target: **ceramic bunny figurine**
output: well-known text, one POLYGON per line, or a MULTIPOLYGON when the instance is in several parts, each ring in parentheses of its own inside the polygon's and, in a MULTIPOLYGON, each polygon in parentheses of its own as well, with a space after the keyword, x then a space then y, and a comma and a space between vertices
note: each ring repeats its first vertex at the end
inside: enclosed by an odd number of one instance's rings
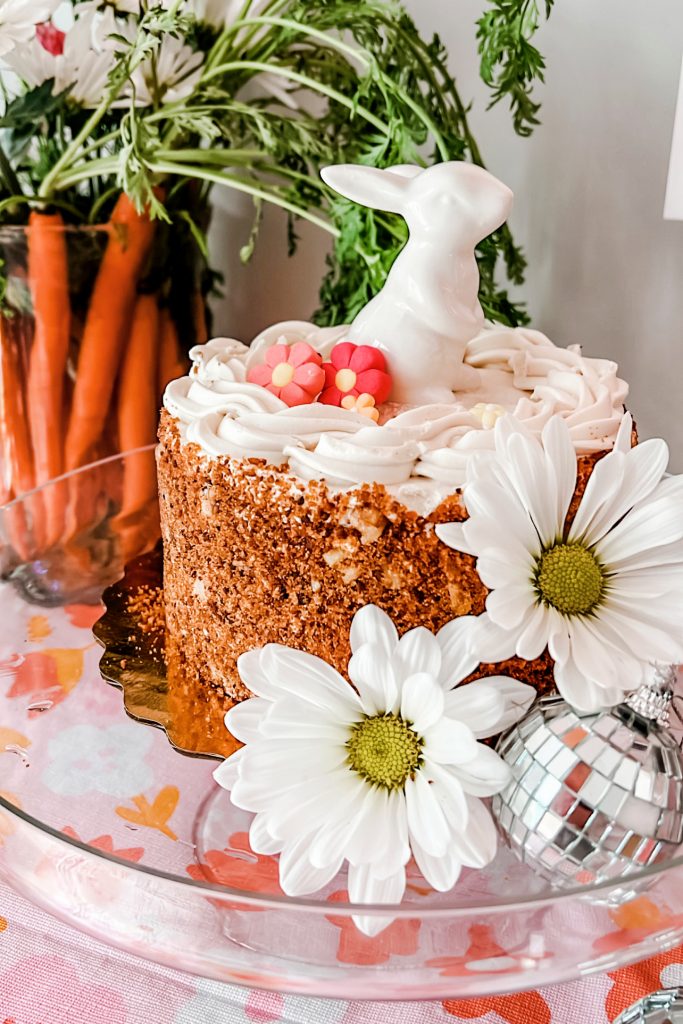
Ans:
POLYGON ((412 404, 453 401, 453 390, 471 387, 476 373, 463 363, 465 344, 481 330, 485 320, 478 298, 479 275, 474 253, 475 246, 507 219, 512 203, 512 191, 481 167, 463 162, 447 162, 424 169, 413 165, 398 165, 384 170, 360 165, 332 165, 321 172, 325 182, 347 198, 372 208, 402 214, 411 233, 407 244, 394 263, 383 288, 356 317, 346 337, 353 342, 374 345, 386 352, 393 383, 392 400, 412 404))

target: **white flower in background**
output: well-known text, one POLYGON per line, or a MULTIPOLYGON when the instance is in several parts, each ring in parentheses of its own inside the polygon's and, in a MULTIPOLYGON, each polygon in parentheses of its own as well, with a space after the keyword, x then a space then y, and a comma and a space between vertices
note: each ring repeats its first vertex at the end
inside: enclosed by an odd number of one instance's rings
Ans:
POLYGON ((204 58, 203 53, 193 50, 180 39, 172 36, 165 36, 153 59, 148 59, 133 72, 132 80, 135 91, 136 105, 150 105, 156 99, 166 102, 173 102, 184 99, 192 93, 200 77, 204 58))
MULTIPOLYGON (((225 717, 228 729, 246 745, 216 769, 215 777, 238 807, 257 813, 250 828, 250 844, 255 853, 280 854, 280 884, 290 897, 312 893, 329 883, 348 860, 348 892, 352 903, 399 903, 405 890, 407 864, 412 854, 427 882, 442 892, 454 886, 463 865, 481 869, 495 856, 497 840, 493 821, 480 799, 498 792, 509 780, 508 767, 492 749, 476 740, 495 734, 521 716, 534 697, 532 688, 501 676, 454 688, 472 671, 477 661, 468 648, 477 621, 471 617, 456 619, 435 635, 423 627, 411 630, 400 639, 391 619, 374 605, 357 612, 351 628, 352 657, 347 671, 355 689, 322 659, 275 643, 245 654, 238 661, 239 676, 255 696, 232 708, 225 717)), ((362 917, 356 923, 370 935, 389 924, 386 918, 362 917)))
MULTIPOLYGON (((243 11, 245 6, 244 0, 188 0, 184 8, 187 13, 193 14, 197 21, 220 29, 235 22, 243 11)), ((253 0, 245 17, 250 18, 260 16, 269 0, 253 0)), ((166 5, 171 0, 165 0, 166 5)))
POLYGON ((101 100, 107 83, 107 78, 114 60, 114 54, 97 46, 94 39, 96 11, 81 14, 70 29, 64 34, 59 46, 53 45, 53 38, 42 33, 29 43, 17 47, 5 57, 5 64, 31 89, 50 79, 54 79, 53 94, 57 95, 66 90, 72 101, 86 107, 96 106, 101 100))
POLYGON ((547 646, 555 664, 555 681, 562 695, 579 710, 589 711, 614 704, 639 685, 650 661, 679 662, 683 659, 683 477, 664 477, 669 454, 665 442, 655 438, 631 447, 632 417, 624 416, 613 450, 595 465, 570 528, 564 525, 576 484, 577 462, 568 427, 560 417, 551 418, 538 441, 510 416, 495 423, 495 452, 475 454, 469 459, 463 496, 470 518, 464 522, 436 526, 437 535, 452 548, 475 555, 479 577, 490 591, 476 644, 481 661, 494 662, 513 656, 534 660, 547 646))
POLYGON ((48 21, 62 0, 0 0, 0 57, 4 56, 12 50, 15 46, 26 43, 35 37, 36 24, 48 21))

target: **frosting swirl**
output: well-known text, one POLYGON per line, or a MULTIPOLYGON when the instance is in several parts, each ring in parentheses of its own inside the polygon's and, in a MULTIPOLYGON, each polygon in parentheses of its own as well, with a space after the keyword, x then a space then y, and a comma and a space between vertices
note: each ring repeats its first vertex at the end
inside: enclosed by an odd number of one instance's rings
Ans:
POLYGON ((422 515, 463 484, 469 454, 494 447, 491 426, 498 414, 511 413, 537 434, 553 414, 566 420, 578 455, 611 448, 623 417, 627 386, 618 376, 615 362, 584 357, 577 345, 561 350, 539 331, 488 326, 466 346, 465 362, 478 372, 478 386, 454 397, 452 404, 433 404, 410 408, 388 405, 381 409, 380 425, 372 424, 358 412, 318 403, 290 408, 268 390, 246 381, 250 367, 263 360, 264 351, 275 343, 305 341, 326 357, 335 343, 345 336, 346 327, 322 328, 299 320, 273 325, 256 338, 250 348, 233 339, 215 339, 190 351, 194 363, 188 376, 170 383, 164 397, 164 406, 180 424, 183 436, 211 457, 258 458, 273 466, 287 467, 300 481, 323 480, 333 487, 346 488, 377 481, 422 515))

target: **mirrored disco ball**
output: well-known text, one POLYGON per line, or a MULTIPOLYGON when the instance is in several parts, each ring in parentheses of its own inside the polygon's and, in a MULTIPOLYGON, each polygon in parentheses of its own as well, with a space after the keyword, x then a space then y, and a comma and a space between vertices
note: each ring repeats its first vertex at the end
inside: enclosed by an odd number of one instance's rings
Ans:
POLYGON ((599 714, 581 715, 559 697, 542 698, 526 717, 502 736, 496 749, 512 770, 512 780, 502 792, 493 798, 492 811, 504 836, 520 859, 558 888, 616 878, 673 856, 683 841, 683 755, 671 734, 625 704, 599 714))
POLYGON ((625 1011, 615 1020, 613 1024, 683 1024, 683 991, 679 989, 662 990, 644 998, 625 1011))

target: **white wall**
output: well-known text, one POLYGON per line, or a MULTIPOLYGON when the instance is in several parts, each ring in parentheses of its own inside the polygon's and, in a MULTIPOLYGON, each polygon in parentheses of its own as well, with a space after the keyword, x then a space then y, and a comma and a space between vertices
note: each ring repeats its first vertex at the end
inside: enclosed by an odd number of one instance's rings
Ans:
MULTIPOLYGON (((665 223, 661 216, 683 40, 683 5, 680 0, 558 0, 551 20, 537 35, 548 64, 546 86, 539 89, 543 123, 530 140, 516 138, 504 108, 486 112, 486 91, 478 79, 474 23, 484 0, 408 0, 407 5, 425 33, 437 30, 449 47, 461 93, 476 102, 470 118, 490 169, 509 184, 517 194, 512 225, 530 260, 524 289, 534 324, 561 345, 580 341, 588 354, 615 358, 632 386, 630 404, 643 435, 656 434, 669 438, 675 468, 683 470, 683 415, 679 410, 683 389, 683 223, 665 223)), ((325 240, 308 230, 300 256, 289 264, 284 256, 284 227, 278 215, 269 216, 257 257, 245 270, 230 256, 228 300, 219 305, 217 327, 246 338, 267 322, 290 316, 307 316, 314 307, 317 283, 322 272, 325 240)), ((249 208, 231 200, 232 213, 219 212, 215 237, 236 252, 232 239, 248 233, 249 208)))

